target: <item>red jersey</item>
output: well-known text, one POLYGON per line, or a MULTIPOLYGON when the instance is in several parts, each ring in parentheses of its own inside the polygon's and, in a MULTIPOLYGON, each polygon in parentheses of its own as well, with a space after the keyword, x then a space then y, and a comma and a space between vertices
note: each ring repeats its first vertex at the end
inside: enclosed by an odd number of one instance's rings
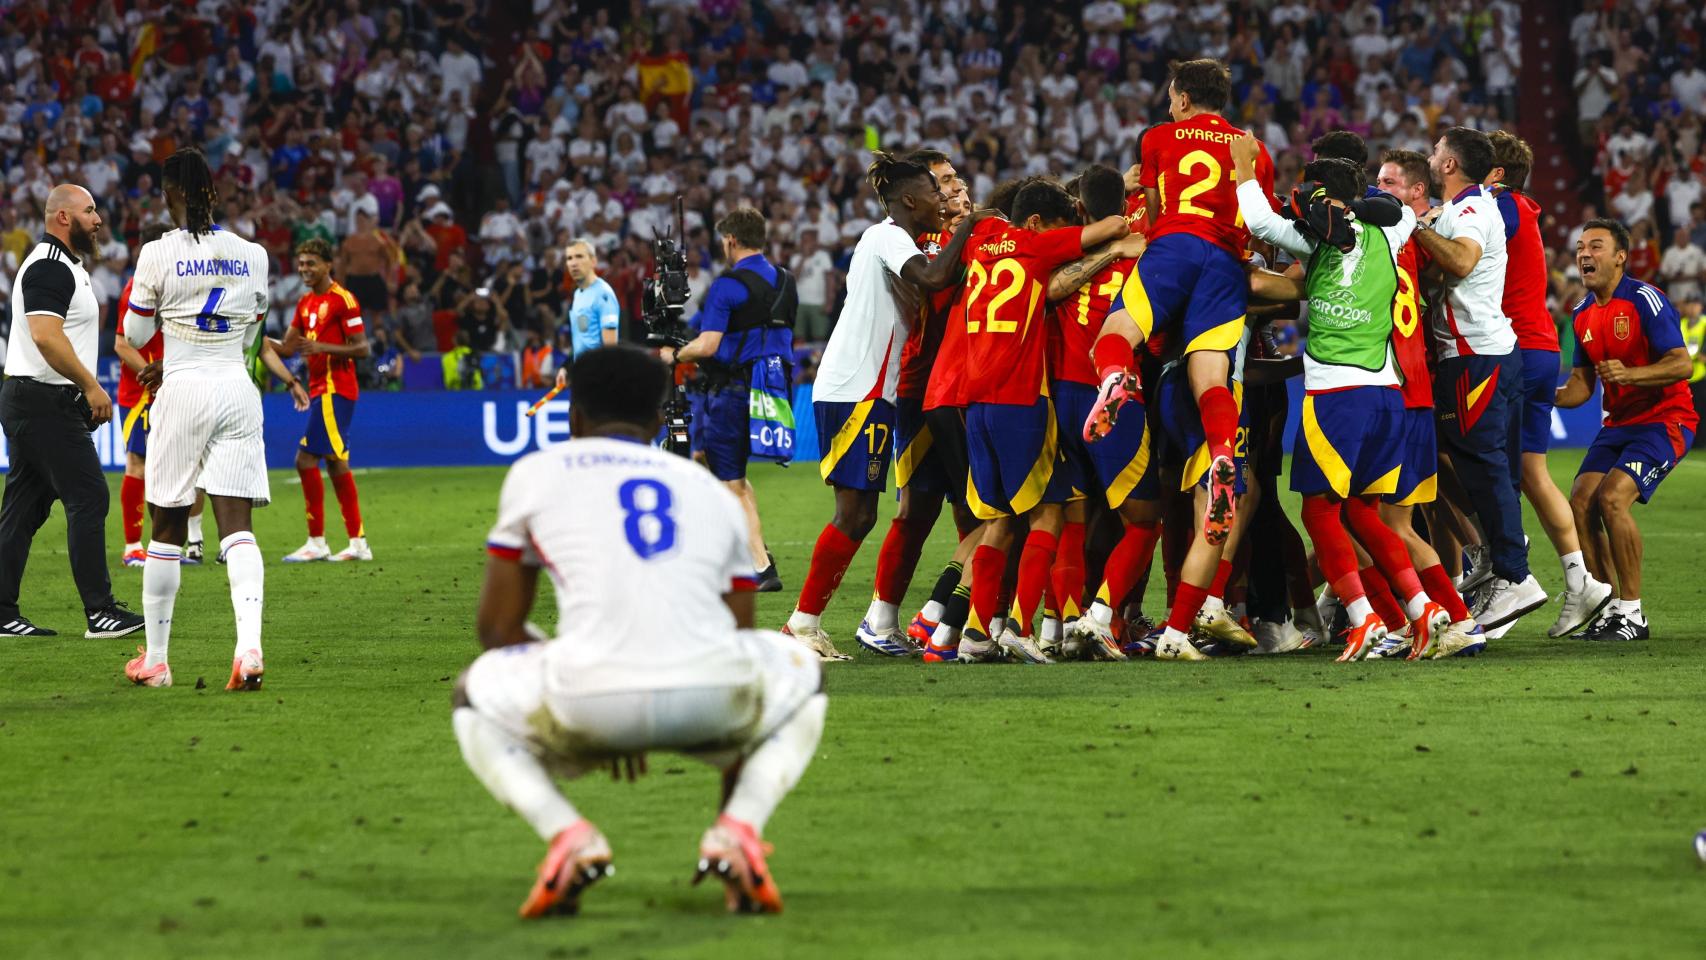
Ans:
MULTIPOLYGON (((964 321, 967 295, 971 289, 969 281, 948 288, 953 292, 941 341, 938 345, 935 362, 931 366, 923 404, 925 410, 947 407, 964 407, 967 401, 965 396, 966 370, 967 327, 964 321)), ((1009 228, 1008 222, 996 215, 974 224, 965 248, 967 254, 984 239, 1009 228)))
POLYGON ((1420 280, 1421 269, 1420 246, 1412 236, 1398 252, 1397 261, 1398 290, 1394 299, 1392 345, 1401 380, 1401 386, 1406 409, 1430 409, 1434 406, 1432 378, 1428 362, 1428 329, 1422 322, 1423 313, 1420 280))
MULTIPOLYGON (((349 343, 355 334, 364 333, 364 325, 357 299, 342 286, 334 282, 325 294, 307 293, 300 299, 291 325, 309 340, 337 344, 349 343)), ((359 393, 354 359, 313 353, 307 357, 310 397, 317 397, 326 393, 351 399, 357 398, 359 393)))
MULTIPOLYGON (((1217 114, 1201 114, 1187 120, 1162 124, 1150 128, 1143 137, 1141 156, 1141 184, 1159 191, 1161 209, 1146 211, 1153 222, 1147 235, 1150 242, 1171 234, 1191 234, 1214 244, 1241 259, 1250 236, 1238 207, 1234 169, 1228 144, 1243 132, 1217 114)), ((1272 200, 1275 172, 1264 144, 1259 150, 1254 172, 1263 191, 1272 200)))
MULTIPOLYGON (((948 324, 948 317, 960 291, 958 285, 924 296, 920 305, 919 316, 903 346, 897 392, 899 398, 922 400, 948 324)), ((944 232, 923 234, 918 239, 918 245, 932 262, 950 237, 944 232)))
POLYGON ((971 402, 1028 405, 1048 393, 1046 378, 1046 287, 1053 269, 1082 255, 1082 226, 1037 232, 999 221, 1001 229, 966 245, 964 257, 968 265, 965 325, 967 335, 965 400, 971 402))
POLYGON ((1131 234, 1147 234, 1151 227, 1151 221, 1148 214, 1146 196, 1141 189, 1126 196, 1125 214, 1131 234))
MULTIPOLYGON (((1588 367, 1614 358, 1627 367, 1647 366, 1675 348, 1685 348, 1678 311, 1659 289, 1625 274, 1603 306, 1590 294, 1575 308, 1573 322, 1575 340, 1574 365, 1588 367)), ((1694 432, 1699 424, 1687 379, 1662 387, 1641 387, 1603 383, 1604 426, 1613 427, 1641 424, 1677 424, 1694 432)))
POLYGON ((1507 227, 1507 264, 1502 309, 1511 322, 1519 348, 1557 352, 1560 348, 1557 330, 1546 303, 1549 272, 1539 222, 1541 207, 1533 199, 1519 192, 1506 190, 1499 193, 1496 200, 1507 227))
POLYGON ((1111 311, 1114 297, 1118 295, 1126 279, 1136 268, 1136 259, 1121 259, 1115 261, 1092 278, 1071 297, 1051 307, 1051 322, 1048 329, 1047 352, 1049 376, 1054 380, 1098 386, 1100 382, 1091 353, 1106 318, 1111 311))
MULTIPOLYGON (((132 408, 148 401, 149 395, 128 365, 120 363, 117 403, 122 408, 132 408)), ((139 351, 145 364, 161 359, 163 350, 163 334, 157 330, 151 339, 139 351)), ((130 301, 131 281, 127 280, 119 301, 120 319, 118 334, 124 336, 123 319, 130 301)))

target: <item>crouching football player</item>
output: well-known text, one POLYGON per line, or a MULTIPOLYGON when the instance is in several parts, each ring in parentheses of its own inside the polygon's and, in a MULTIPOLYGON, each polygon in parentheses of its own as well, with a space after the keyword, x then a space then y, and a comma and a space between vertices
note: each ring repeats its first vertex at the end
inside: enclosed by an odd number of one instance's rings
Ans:
POLYGON ((461 676, 454 697, 453 723, 465 760, 495 798, 521 815, 549 846, 520 914, 574 913, 584 888, 611 872, 612 846, 553 783, 604 767, 633 779, 644 772, 646 752, 664 749, 701 759, 724 771, 722 812, 700 841, 696 882, 709 874, 724 882, 731 912, 778 912, 783 904, 766 862, 761 832, 781 799, 802 775, 820 739, 826 707, 818 660, 808 648, 777 633, 752 630, 755 580, 744 513, 734 496, 705 468, 648 445, 659 429, 670 373, 660 361, 636 347, 619 346, 583 353, 573 365, 572 441, 518 460, 503 484, 477 620, 479 639, 488 650, 461 676), (548 571, 557 589, 559 631, 549 639, 527 624, 541 567, 548 571), (642 588, 671 602, 634 604, 631 598, 642 588))

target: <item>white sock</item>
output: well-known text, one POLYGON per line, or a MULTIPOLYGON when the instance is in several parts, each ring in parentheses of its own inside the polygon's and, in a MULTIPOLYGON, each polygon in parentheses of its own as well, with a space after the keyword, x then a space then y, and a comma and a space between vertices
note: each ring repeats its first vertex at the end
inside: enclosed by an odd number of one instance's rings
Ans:
POLYGON ((453 725, 465 762, 498 801, 516 812, 547 842, 580 819, 580 815, 557 789, 550 775, 523 741, 468 706, 453 710, 453 725))
POLYGON ((358 536, 349 538, 349 544, 351 548, 361 549, 366 547, 366 540, 364 536, 358 536))
POLYGON ((1347 613, 1353 627, 1360 626, 1374 610, 1366 597, 1360 597, 1346 604, 1347 613))
POLYGON ((142 550, 142 544, 139 542, 127 542, 124 547, 124 552, 129 553, 142 550))
POLYGON ((793 631, 820 629, 820 616, 805 613, 797 609, 790 615, 787 626, 793 631))
POLYGON ((1093 601, 1087 613, 1095 622, 1104 627, 1111 627, 1114 612, 1110 606, 1098 599, 1093 601))
POLYGON ((1163 641, 1181 642, 1189 644, 1189 639, 1188 634, 1175 628, 1168 626, 1165 630, 1163 636, 1163 641))
POLYGON ((1637 623, 1645 623, 1640 600, 1627 600, 1617 599, 1612 602, 1613 611, 1621 614, 1627 618, 1637 623))
POLYGON ((925 619, 932 622, 939 622, 945 610, 943 605, 933 600, 929 600, 925 604, 919 614, 925 619))
POLYGON ((188 531, 187 542, 201 542, 203 539, 202 515, 192 515, 188 517, 188 531))
POLYGON ((1405 601, 1406 611, 1409 619, 1413 621, 1421 617, 1430 599, 1425 592, 1420 592, 1405 601))
POLYGON ((945 623, 939 623, 932 634, 931 644, 939 649, 945 649, 957 645, 960 629, 945 623))
POLYGON ((1576 592, 1585 589, 1590 579, 1586 569, 1582 551, 1577 551, 1572 553, 1561 555, 1559 559, 1563 569, 1567 591, 1576 592))
POLYGON ((321 550, 330 551, 324 536, 311 536, 307 539, 309 544, 321 550))
POLYGON ((810 762, 821 737, 828 698, 820 692, 812 696, 745 761, 724 813, 751 826, 755 832, 761 833, 768 819, 782 799, 797 783, 810 762))
POLYGON ((1214 617, 1225 610, 1225 606, 1223 598, 1210 595, 1205 597, 1198 616, 1206 619, 1214 617))
POLYGON ((1062 621, 1056 618, 1045 618, 1041 621, 1040 638, 1046 642, 1058 642, 1062 635, 1062 621))
POLYGON ((249 650, 261 651, 262 615, 264 591, 264 563, 253 534, 248 531, 239 531, 224 537, 220 543, 220 549, 227 561, 227 570, 236 625, 236 641, 234 657, 240 657, 249 650))
POLYGON ((865 619, 872 630, 880 632, 889 629, 895 628, 898 624, 898 605, 885 602, 874 596, 865 619))
POLYGON ((143 574, 142 602, 145 621, 146 649, 145 667, 152 667, 167 661, 173 612, 181 577, 182 547, 152 540, 148 545, 143 574))

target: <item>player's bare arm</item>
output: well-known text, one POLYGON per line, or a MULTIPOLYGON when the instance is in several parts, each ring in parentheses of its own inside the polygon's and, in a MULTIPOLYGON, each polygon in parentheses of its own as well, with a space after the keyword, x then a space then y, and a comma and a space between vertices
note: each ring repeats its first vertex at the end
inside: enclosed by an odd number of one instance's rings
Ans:
POLYGON ((1482 256, 1482 246, 1469 237, 1443 238, 1431 228, 1432 220, 1424 216, 1423 220, 1430 229, 1418 229, 1413 235, 1421 247, 1432 257, 1433 261, 1446 276, 1458 279, 1466 277, 1471 273, 1482 256))
POLYGON ((1279 273, 1262 268, 1254 268, 1249 271, 1250 294, 1252 298, 1275 304, 1295 303, 1307 296, 1302 276, 1293 276, 1288 273, 1279 273))
POLYGON ((973 227, 980 221, 996 214, 995 210, 983 209, 974 212, 965 218, 956 231, 947 247, 932 261, 921 253, 907 262, 901 270, 901 278, 927 292, 940 291, 960 281, 963 274, 962 253, 973 227))
POLYGON ((93 373, 84 367, 64 331, 65 319, 47 314, 32 314, 26 316, 32 341, 49 367, 74 384, 82 391, 89 404, 95 424, 103 424, 112 419, 112 399, 100 385, 93 373))
POLYGON ((526 625, 536 597, 539 569, 516 561, 489 555, 478 605, 476 620, 476 633, 483 648, 489 649, 531 642, 533 638, 527 632, 526 625))
POLYGON ((1685 347, 1677 347, 1668 351, 1656 362, 1642 366, 1630 367, 1615 359, 1602 361, 1596 365, 1596 374, 1605 382, 1616 385, 1649 388, 1659 388, 1687 380, 1691 374, 1692 362, 1685 347))
MULTIPOLYGON (((342 344, 316 340, 304 340, 300 350, 307 355, 321 354, 332 357, 347 358, 360 358, 372 355, 370 342, 363 331, 347 335, 351 338, 342 344)), ((293 328, 292 332, 300 336, 293 328)))
POLYGON ((310 398, 299 380, 292 375, 275 349, 274 342, 269 338, 262 337, 259 352, 259 356, 263 364, 273 376, 286 384, 292 398, 294 407, 299 413, 308 410, 310 398))
POLYGON ((723 331, 710 330, 702 332, 678 350, 672 352, 668 347, 663 348, 662 355, 666 362, 693 362, 715 356, 723 339, 723 331))
POLYGON ((1117 260, 1139 258, 1146 247, 1146 241, 1142 234, 1129 234, 1123 238, 1107 244, 1079 259, 1062 267, 1051 275, 1047 297, 1049 302, 1054 303, 1072 296, 1088 281, 1117 260))
POLYGON ((114 338, 114 351, 124 365, 134 373, 139 373, 147 366, 139 350, 130 344, 128 339, 120 332, 114 338))
POLYGON ((1592 368, 1577 366, 1572 368, 1570 376, 1562 386, 1558 387, 1555 393, 1554 403, 1556 407, 1569 409, 1581 406, 1592 398, 1596 378, 1592 368))
POLYGON ((307 340, 300 330, 293 326, 288 328, 282 341, 271 338, 267 338, 269 345, 280 357, 293 357, 300 353, 307 340))
POLYGON ((737 627, 741 629, 752 629, 755 624, 756 593, 751 591, 730 592, 723 595, 723 601, 735 617, 737 627))

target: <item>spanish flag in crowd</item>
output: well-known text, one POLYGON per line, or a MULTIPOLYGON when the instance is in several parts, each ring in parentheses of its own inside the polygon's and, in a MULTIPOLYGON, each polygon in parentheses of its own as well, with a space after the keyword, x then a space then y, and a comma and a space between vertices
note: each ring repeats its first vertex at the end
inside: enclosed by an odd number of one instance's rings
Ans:
POLYGON ((132 44, 130 70, 133 78, 139 82, 144 64, 157 50, 158 38, 158 26, 150 21, 144 24, 137 34, 132 44))

